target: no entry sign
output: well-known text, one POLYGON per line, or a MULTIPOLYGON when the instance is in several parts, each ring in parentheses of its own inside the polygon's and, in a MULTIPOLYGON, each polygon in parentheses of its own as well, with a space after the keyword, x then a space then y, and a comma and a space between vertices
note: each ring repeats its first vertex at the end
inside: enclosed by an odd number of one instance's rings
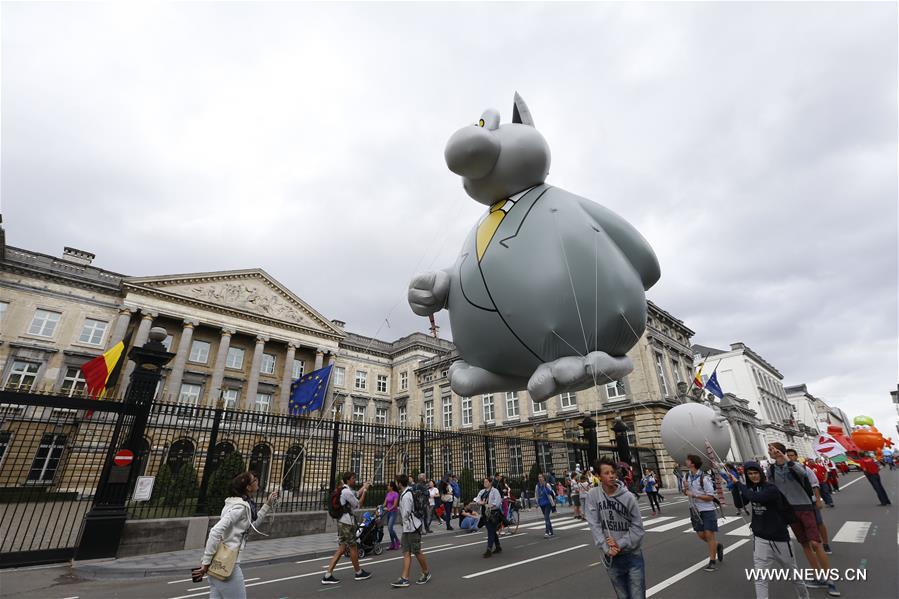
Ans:
POLYGON ((115 454, 114 459, 114 464, 117 466, 126 466, 130 465, 133 461, 134 455, 132 451, 127 449, 121 449, 115 454))

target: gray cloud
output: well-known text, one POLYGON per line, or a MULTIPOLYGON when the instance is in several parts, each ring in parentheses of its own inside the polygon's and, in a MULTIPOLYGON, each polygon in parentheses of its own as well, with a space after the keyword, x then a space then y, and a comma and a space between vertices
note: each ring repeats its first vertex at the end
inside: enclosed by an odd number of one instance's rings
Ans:
POLYGON ((55 254, 66 244, 94 251, 103 267, 137 276, 261 266, 327 315, 348 321, 351 330, 388 338, 427 328, 401 301, 412 273, 449 264, 480 211, 442 161, 443 144, 451 133, 492 105, 509 119, 513 90, 522 92, 554 153, 550 182, 593 199, 629 218, 650 240, 659 254, 664 278, 649 296, 698 332, 695 341, 716 347, 743 340, 777 366, 789 384, 807 382, 812 392, 853 413, 869 412, 886 431, 896 419, 887 394, 897 381, 897 58, 895 4, 457 4, 342 5, 273 3, 200 3, 121 7, 113 4, 17 3, 2 6, 2 206, 9 243, 55 254))

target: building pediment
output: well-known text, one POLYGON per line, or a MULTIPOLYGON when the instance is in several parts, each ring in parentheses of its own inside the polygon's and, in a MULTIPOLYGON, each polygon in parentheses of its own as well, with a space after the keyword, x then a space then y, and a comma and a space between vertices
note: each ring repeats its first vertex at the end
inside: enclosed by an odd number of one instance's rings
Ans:
POLYGON ((124 281, 125 286, 135 290, 161 294, 175 300, 182 299, 193 303, 198 302, 208 306, 246 314, 256 318, 261 318, 342 337, 344 333, 338 329, 326 318, 261 269, 188 274, 157 277, 131 277, 124 281))

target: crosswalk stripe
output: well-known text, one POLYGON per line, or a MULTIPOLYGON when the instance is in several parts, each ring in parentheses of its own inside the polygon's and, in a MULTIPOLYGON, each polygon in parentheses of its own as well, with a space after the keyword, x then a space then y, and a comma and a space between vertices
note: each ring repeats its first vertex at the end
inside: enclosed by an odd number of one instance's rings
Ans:
MULTIPOLYGON (((719 530, 724 527, 738 522, 743 521, 738 519, 732 517, 732 518, 723 522, 719 522, 719 530)), ((692 527, 683 530, 682 533, 695 533, 692 527)))
POLYGON ((675 517, 672 516, 662 516, 664 517, 659 517, 648 519, 643 521, 644 527, 653 526, 664 521, 671 520, 675 517))
POLYGON ((751 536, 752 533, 750 528, 750 524, 746 524, 732 531, 726 533, 727 535, 732 536, 751 536))
MULTIPOLYGON (((566 530, 583 527, 584 523, 582 522, 578 522, 573 524, 568 524, 564 526, 553 526, 554 531, 557 530, 566 530)), ((587 528, 589 529, 589 525, 587 528)))
MULTIPOLYGON (((576 519, 569 517, 552 519, 553 527, 558 523, 564 525, 572 522, 576 519)), ((539 521, 541 522, 531 524, 521 525, 520 528, 529 529, 537 529, 542 528, 546 525, 543 521, 539 521)))
POLYGON ((846 521, 837 533, 832 539, 832 542, 843 542, 860 543, 864 542, 871 527, 872 523, 869 521, 846 521))
POLYGON ((687 518, 679 519, 669 523, 653 528, 647 529, 646 532, 664 532, 684 525, 685 524, 690 522, 690 518, 688 516, 687 518))

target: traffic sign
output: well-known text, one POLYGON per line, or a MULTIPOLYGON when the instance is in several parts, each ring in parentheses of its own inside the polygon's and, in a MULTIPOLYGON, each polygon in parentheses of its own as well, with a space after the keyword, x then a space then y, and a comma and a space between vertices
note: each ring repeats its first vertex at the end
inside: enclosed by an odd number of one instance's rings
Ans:
POLYGON ((114 458, 114 462, 116 466, 127 466, 132 463, 134 458, 134 454, 131 450, 127 449, 121 449, 115 454, 114 458))

